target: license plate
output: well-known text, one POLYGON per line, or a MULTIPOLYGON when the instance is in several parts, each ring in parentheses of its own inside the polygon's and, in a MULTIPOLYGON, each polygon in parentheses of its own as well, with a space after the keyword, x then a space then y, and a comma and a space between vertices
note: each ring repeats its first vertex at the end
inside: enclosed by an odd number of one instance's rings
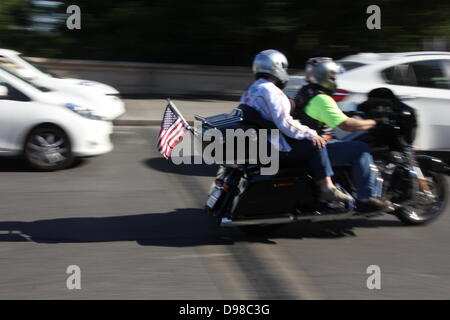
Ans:
POLYGON ((222 193, 222 190, 215 187, 214 189, 209 196, 206 203, 206 206, 212 209, 213 209, 218 200, 222 193))

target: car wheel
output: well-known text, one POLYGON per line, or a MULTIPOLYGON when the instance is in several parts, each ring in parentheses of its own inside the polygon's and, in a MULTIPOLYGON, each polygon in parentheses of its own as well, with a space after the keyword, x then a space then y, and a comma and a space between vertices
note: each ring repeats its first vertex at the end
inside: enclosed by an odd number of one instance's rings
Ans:
POLYGON ((50 125, 46 125, 35 128, 31 131, 28 136, 25 143, 24 152, 25 158, 32 167, 40 171, 51 171, 60 170, 69 167, 74 161, 74 157, 72 153, 70 140, 65 132, 61 129, 55 126, 50 125))

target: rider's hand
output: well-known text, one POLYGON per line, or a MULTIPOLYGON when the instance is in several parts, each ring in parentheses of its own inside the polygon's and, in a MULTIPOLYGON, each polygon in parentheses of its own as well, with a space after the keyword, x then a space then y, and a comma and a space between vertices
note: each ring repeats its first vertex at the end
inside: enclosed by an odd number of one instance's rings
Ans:
POLYGON ((326 147, 325 146, 327 142, 325 139, 318 135, 316 136, 314 136, 312 140, 313 143, 316 148, 321 149, 321 148, 326 147))
POLYGON ((384 117, 380 117, 382 118, 377 118, 373 120, 376 122, 376 126, 381 127, 385 126, 390 124, 389 119, 390 118, 384 117))
POLYGON ((377 118, 379 119, 374 119, 375 121, 375 126, 373 127, 373 131, 374 131, 378 134, 384 135, 388 135, 391 134, 392 130, 392 126, 390 123, 388 118, 377 118))
POLYGON ((373 119, 376 121, 376 125, 370 130, 371 135, 375 137, 378 142, 383 144, 388 142, 388 141, 392 140, 394 134, 396 133, 392 130, 395 130, 393 126, 389 123, 389 119, 385 118, 379 118, 377 119, 373 119))

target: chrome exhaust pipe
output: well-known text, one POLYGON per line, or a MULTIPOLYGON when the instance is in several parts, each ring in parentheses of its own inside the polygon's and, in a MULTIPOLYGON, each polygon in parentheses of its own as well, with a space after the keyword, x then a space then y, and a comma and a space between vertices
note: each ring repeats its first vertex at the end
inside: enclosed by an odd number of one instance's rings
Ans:
POLYGON ((252 225, 261 225, 280 224, 289 223, 293 222, 297 220, 295 216, 293 215, 287 215, 283 216, 269 217, 262 218, 258 218, 238 220, 232 220, 228 218, 223 217, 221 220, 220 226, 227 227, 243 226, 252 225))
POLYGON ((290 223, 298 221, 308 221, 312 222, 329 221, 361 219, 370 218, 378 216, 383 214, 390 213, 390 211, 380 212, 359 213, 354 211, 338 213, 330 213, 320 214, 320 213, 304 215, 298 214, 290 214, 281 216, 271 217, 267 217, 237 220, 232 220, 228 218, 223 217, 220 221, 220 226, 223 227, 250 226, 248 225, 260 225, 281 224, 290 223))

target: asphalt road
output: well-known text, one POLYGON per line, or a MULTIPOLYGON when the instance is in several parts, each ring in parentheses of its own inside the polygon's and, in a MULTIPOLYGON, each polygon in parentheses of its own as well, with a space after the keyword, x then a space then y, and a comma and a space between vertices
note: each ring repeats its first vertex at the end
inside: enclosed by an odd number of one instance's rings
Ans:
POLYGON ((217 230, 211 220, 201 212, 214 168, 201 165, 172 166, 158 154, 154 146, 159 127, 117 127, 114 137, 115 150, 109 154, 83 161, 72 169, 51 173, 31 172, 23 162, 3 159, 0 163, 0 299, 259 299, 450 299, 450 231, 450 214, 446 213, 439 220, 425 227, 405 227, 393 217, 386 216, 371 220, 314 224, 291 224, 285 226, 269 237, 251 237, 237 229, 217 230), (378 265, 381 270, 381 290, 368 290, 366 284, 369 265, 378 265), (78 265, 81 271, 81 290, 67 290, 68 265, 78 265))

